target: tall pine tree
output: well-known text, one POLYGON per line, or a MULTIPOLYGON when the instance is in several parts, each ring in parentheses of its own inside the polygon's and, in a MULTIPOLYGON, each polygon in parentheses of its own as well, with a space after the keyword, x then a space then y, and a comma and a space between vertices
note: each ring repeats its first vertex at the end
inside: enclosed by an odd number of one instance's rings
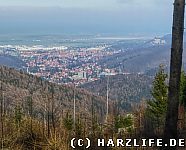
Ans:
POLYGON ((164 70, 163 65, 160 65, 159 70, 156 75, 154 80, 153 83, 151 94, 152 94, 152 99, 147 102, 147 112, 148 118, 149 116, 152 121, 155 129, 156 128, 162 128, 164 126, 166 110, 167 110, 167 99, 168 87, 166 81, 168 76, 167 75, 164 70))
POLYGON ((180 104, 184 106, 186 106, 186 75, 184 71, 182 71, 181 75, 180 88, 180 104))

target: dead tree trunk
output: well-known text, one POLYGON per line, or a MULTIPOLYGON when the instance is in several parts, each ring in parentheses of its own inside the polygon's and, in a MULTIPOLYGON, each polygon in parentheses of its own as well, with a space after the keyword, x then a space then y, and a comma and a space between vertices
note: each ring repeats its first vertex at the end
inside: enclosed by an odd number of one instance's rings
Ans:
MULTIPOLYGON (((175 0, 174 5, 173 21, 172 36, 172 41, 171 56, 170 73, 168 97, 168 104, 164 132, 164 145, 169 143, 169 139, 178 139, 177 130, 178 115, 179 97, 180 81, 182 62, 183 42, 184 22, 185 1, 186 0, 175 0)), ((166 146, 168 147, 163 147, 160 149, 167 150, 175 150, 176 148, 177 147, 172 147, 166 146)))

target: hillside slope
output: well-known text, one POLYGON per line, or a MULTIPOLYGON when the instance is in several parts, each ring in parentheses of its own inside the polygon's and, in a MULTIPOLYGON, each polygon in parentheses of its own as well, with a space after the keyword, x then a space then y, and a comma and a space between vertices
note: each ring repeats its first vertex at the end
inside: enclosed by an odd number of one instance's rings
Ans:
POLYGON ((8 55, 0 54, 0 65, 9 66, 9 67, 18 68, 23 68, 23 66, 26 66, 25 62, 24 62, 17 57, 16 56, 12 56, 8 55))
POLYGON ((110 76, 108 81, 108 78, 103 78, 94 82, 91 82, 84 85, 82 87, 98 95, 107 97, 106 96, 107 88, 107 81, 109 84, 109 99, 113 100, 119 103, 119 107, 123 109, 124 110, 130 110, 133 104, 138 103, 143 99, 147 99, 151 97, 150 90, 151 90, 152 80, 153 80, 152 77, 144 75, 132 74, 127 75, 119 74, 121 75, 110 76))
MULTIPOLYGON (((2 90, 4 97, 4 104, 7 111, 15 112, 13 111, 17 106, 21 107, 26 114, 30 111, 30 107, 31 103, 30 99, 32 98, 32 109, 34 117, 38 117, 42 114, 46 114, 46 111, 55 112, 55 116, 57 116, 60 118, 61 115, 65 115, 66 111, 73 115, 73 110, 74 88, 69 86, 59 85, 45 81, 35 76, 23 73, 22 71, 18 71, 14 69, 2 66, 0 66, 0 82, 2 86, 2 90)), ((105 99, 99 96, 96 96, 89 92, 85 90, 76 88, 75 90, 76 106, 76 112, 77 116, 82 115, 87 117, 91 117, 90 116, 92 109, 92 104, 95 111, 103 117, 105 113, 105 99)))
MULTIPOLYGON (((138 45, 138 47, 132 48, 127 50, 122 44, 118 43, 117 47, 113 47, 113 49, 119 49, 122 51, 118 53, 108 57, 101 59, 98 63, 103 66, 105 66, 109 68, 116 68, 120 69, 125 72, 131 72, 136 73, 141 72, 145 72, 148 70, 150 70, 156 68, 161 64, 165 64, 169 69, 170 59, 171 46, 170 43, 170 36, 166 36, 162 38, 162 39, 166 41, 166 43, 162 45, 157 45, 159 44, 154 45, 150 44, 145 45, 138 45)), ((184 43, 183 62, 185 68, 186 60, 186 43, 184 43)))

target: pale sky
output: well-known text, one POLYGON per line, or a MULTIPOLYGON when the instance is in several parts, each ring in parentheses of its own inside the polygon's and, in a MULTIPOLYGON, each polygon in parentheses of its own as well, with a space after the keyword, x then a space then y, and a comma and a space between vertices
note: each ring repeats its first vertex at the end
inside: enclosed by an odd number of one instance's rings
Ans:
POLYGON ((70 33, 74 34, 85 33, 100 33, 123 34, 162 34, 171 32, 172 18, 173 4, 173 0, 105 0, 0 0, 0 32, 5 34, 8 32, 12 33, 21 32, 28 33, 26 32, 40 33, 38 32, 45 33, 43 32, 54 33, 70 33))
MULTIPOLYGON (((171 1, 169 0, 0 0, 0 5, 3 6, 44 6, 48 7, 57 6, 64 7, 77 8, 95 8, 108 9, 112 9, 121 8, 130 5, 134 5, 140 7, 144 7, 149 6, 153 8, 154 7, 166 7, 166 5, 170 5, 171 3, 171 1)), ((173 0, 172 1, 173 4, 173 0)))

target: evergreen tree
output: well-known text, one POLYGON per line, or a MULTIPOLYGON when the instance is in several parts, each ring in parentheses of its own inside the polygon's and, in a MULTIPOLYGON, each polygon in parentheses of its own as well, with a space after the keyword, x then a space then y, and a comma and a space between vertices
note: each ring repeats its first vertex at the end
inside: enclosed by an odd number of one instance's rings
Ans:
POLYGON ((178 129, 181 130, 184 128, 185 124, 185 114, 186 98, 186 73, 185 75, 184 71, 181 72, 180 90, 179 101, 178 116, 178 129))
POLYGON ((122 116, 118 115, 120 116, 115 117, 115 125, 114 123, 115 127, 115 130, 119 130, 117 129, 122 128, 128 129, 126 130, 128 131, 132 130, 133 123, 134 124, 132 115, 122 116))
POLYGON ((180 88, 180 104, 186 106, 186 75, 184 71, 182 71, 181 75, 180 88))
POLYGON ((168 87, 166 83, 167 75, 164 70, 163 66, 161 65, 160 64, 159 70, 155 77, 155 81, 154 79, 152 89, 151 95, 152 93, 152 98, 151 100, 147 102, 147 114, 151 119, 154 125, 154 127, 160 127, 164 126, 166 110, 167 110, 167 101, 168 87))
POLYGON ((81 120, 79 116, 78 118, 75 126, 75 132, 76 138, 81 138, 82 137, 83 129, 83 125, 81 120))
POLYGON ((22 121, 22 116, 21 107, 19 105, 15 107, 15 122, 18 129, 20 127, 21 119, 22 121))
POLYGON ((72 115, 69 115, 69 113, 67 113, 65 118, 63 120, 63 124, 65 128, 69 131, 71 131, 73 128, 73 120, 72 115))

